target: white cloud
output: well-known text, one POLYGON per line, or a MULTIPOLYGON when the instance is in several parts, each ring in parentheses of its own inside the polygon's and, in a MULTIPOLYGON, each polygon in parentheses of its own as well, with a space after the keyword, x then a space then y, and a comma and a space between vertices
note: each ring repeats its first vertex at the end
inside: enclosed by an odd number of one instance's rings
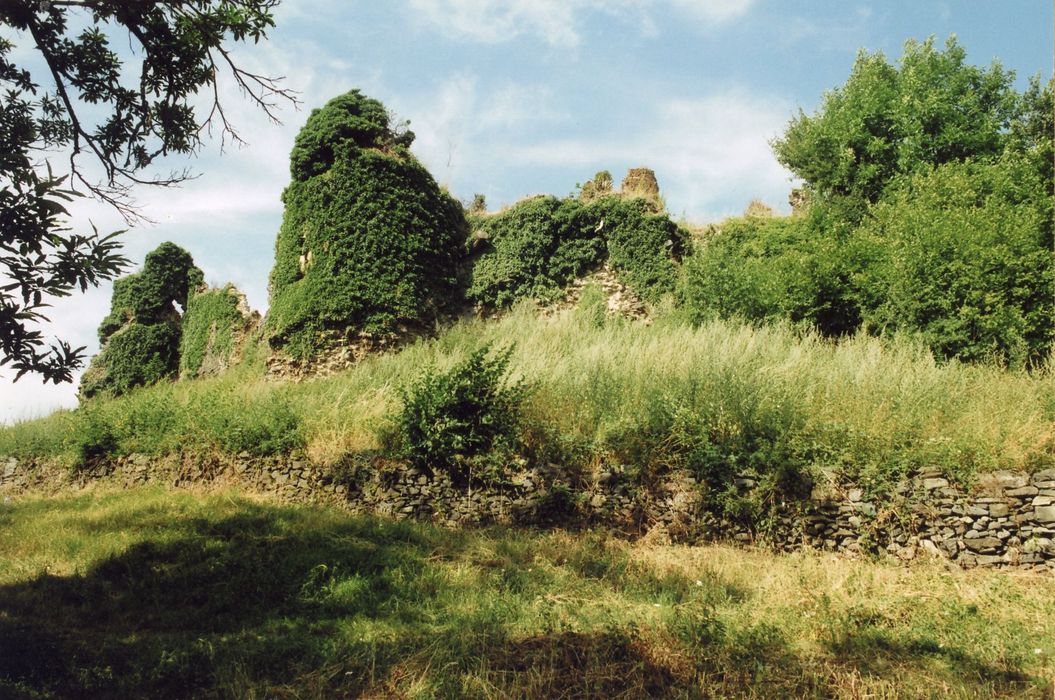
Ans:
POLYGON ((551 91, 547 87, 509 82, 489 91, 480 87, 476 76, 461 73, 452 77, 441 84, 436 91, 413 101, 399 104, 401 114, 426 116, 412 121, 411 126, 417 136, 412 150, 442 184, 454 187, 471 177, 476 180, 480 174, 501 163, 493 158, 495 144, 507 143, 520 137, 525 126, 560 122, 567 116, 553 106, 551 91))
POLYGON ((676 8, 694 17, 707 24, 719 24, 737 19, 747 13, 755 0, 670 0, 670 4, 676 8))
POLYGON ((646 36, 656 35, 655 14, 670 8, 706 26, 729 22, 746 14, 756 0, 409 0, 409 6, 417 20, 437 28, 448 36, 488 43, 497 43, 525 35, 536 35, 552 46, 576 47, 581 41, 580 29, 590 14, 605 14, 634 25, 646 36))
POLYGON ((768 142, 782 131, 792 110, 789 103, 736 91, 727 91, 706 97, 668 101, 658 106, 654 114, 646 115, 645 124, 634 136, 614 139, 606 134, 588 138, 559 139, 529 145, 505 147, 501 155, 505 162, 518 166, 574 168, 583 176, 600 169, 614 170, 615 165, 622 167, 646 166, 655 169, 670 210, 676 215, 684 213, 694 220, 709 220, 732 214, 757 197, 778 208, 785 208, 790 174, 777 162, 768 142))
POLYGON ((551 45, 575 46, 580 39, 574 27, 574 21, 578 3, 570 0, 410 0, 410 7, 422 19, 435 26, 448 35, 490 43, 500 42, 524 33, 539 34, 551 45))

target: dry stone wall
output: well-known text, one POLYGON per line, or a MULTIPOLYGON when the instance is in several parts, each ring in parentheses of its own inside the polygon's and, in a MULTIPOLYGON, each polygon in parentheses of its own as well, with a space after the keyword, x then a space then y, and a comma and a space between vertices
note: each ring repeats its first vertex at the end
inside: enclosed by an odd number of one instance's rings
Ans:
MULTIPOLYGON (((1028 475, 1002 472, 985 476, 970 493, 955 486, 937 472, 920 472, 880 499, 869 498, 861 487, 836 481, 815 489, 808 500, 783 503, 765 523, 720 521, 705 510, 702 488, 690 474, 672 474, 647 490, 634 486, 618 468, 606 468, 577 488, 542 470, 525 470, 502 484, 484 488, 455 483, 445 474, 433 474, 385 460, 360 458, 332 468, 322 468, 298 457, 257 458, 246 454, 233 457, 180 455, 157 458, 135 455, 104 461, 74 476, 58 466, 0 458, 0 494, 9 499, 28 492, 55 492, 102 479, 120 486, 160 482, 171 486, 213 489, 237 487, 274 494, 290 501, 328 502, 358 512, 431 521, 448 526, 472 526, 498 523, 528 526, 601 527, 626 535, 682 542, 727 541, 762 545, 785 551, 809 548, 853 554, 878 552, 906 561, 924 557, 937 558, 962 567, 1000 567, 1055 572, 1055 468, 1028 475)), ((748 496, 757 484, 747 476, 736 480, 737 489, 748 496)))

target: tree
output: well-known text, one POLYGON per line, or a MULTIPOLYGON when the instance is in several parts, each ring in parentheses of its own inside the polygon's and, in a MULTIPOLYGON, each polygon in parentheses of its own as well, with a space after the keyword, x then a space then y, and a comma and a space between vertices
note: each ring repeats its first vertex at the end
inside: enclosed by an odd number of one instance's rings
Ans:
POLYGON ((1053 313, 1052 290, 1055 279, 1052 251, 1052 202, 1049 192, 1050 182, 1042 179, 1030 157, 1010 151, 996 161, 949 163, 891 185, 858 234, 877 251, 872 264, 861 271, 860 280, 865 295, 864 320, 874 330, 912 332, 925 341, 938 356, 971 361, 991 360, 1017 367, 1039 364, 1048 356, 1055 333, 1052 326, 1053 313))
POLYGON ((866 205, 877 201, 888 183, 896 176, 910 174, 922 168, 973 158, 999 156, 1007 140, 1009 127, 1019 105, 1019 96, 1012 86, 1014 75, 995 62, 987 69, 965 64, 965 51, 951 36, 943 51, 935 48, 933 38, 922 42, 908 41, 897 68, 889 64, 882 53, 860 52, 846 84, 825 94, 820 111, 812 115, 801 113, 791 121, 785 135, 772 143, 779 161, 805 180, 810 190, 825 200, 840 199, 862 214, 866 205))
POLYGON ((143 173, 168 155, 192 154, 200 148, 203 136, 218 126, 224 141, 242 141, 223 110, 217 80, 220 73, 228 72, 243 93, 273 120, 278 100, 296 101, 293 94, 280 86, 280 80, 239 68, 229 51, 231 42, 260 41, 274 24, 272 12, 279 0, 6 0, 0 4, 0 26, 10 31, 0 39, 0 365, 10 365, 20 377, 27 372, 39 373, 45 381, 72 381, 72 372, 83 364, 84 350, 59 339, 48 348, 39 327, 49 297, 60 297, 112 278, 128 265, 117 240, 118 233, 77 233, 66 227, 67 203, 85 192, 115 207, 130 225, 142 220, 130 196, 135 185, 172 186, 192 176, 186 169, 152 177, 143 173), (43 67, 35 74, 14 59, 15 40, 33 44, 43 67), (192 99, 202 90, 212 91, 211 105, 203 115, 196 111, 192 99), (65 172, 56 175, 50 160, 61 153, 67 159, 65 172), (116 49, 127 46, 137 59, 124 59, 116 49), (128 68, 133 61, 139 61, 138 77, 128 68))

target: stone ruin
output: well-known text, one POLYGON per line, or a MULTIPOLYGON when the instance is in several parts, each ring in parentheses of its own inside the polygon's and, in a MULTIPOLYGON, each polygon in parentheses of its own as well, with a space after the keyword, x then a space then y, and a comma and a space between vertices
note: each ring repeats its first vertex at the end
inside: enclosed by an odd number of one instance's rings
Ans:
POLYGON ((654 171, 648 168, 641 167, 629 169, 620 186, 620 193, 627 197, 639 197, 648 201, 652 204, 657 212, 661 212, 665 208, 661 198, 659 186, 654 171))

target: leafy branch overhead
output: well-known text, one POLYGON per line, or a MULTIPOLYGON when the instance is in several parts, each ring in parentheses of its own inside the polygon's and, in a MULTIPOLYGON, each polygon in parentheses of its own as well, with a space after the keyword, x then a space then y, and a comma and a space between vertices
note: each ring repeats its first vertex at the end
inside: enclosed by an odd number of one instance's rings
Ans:
POLYGON ((279 0, 190 0, 125 2, 120 0, 9 0, 0 5, 0 25, 9 30, 0 43, 0 359, 19 373, 36 372, 51 381, 68 381, 83 361, 83 348, 74 349, 61 340, 47 350, 39 327, 47 297, 63 296, 117 275, 129 262, 120 253, 115 234, 76 234, 64 227, 68 204, 80 189, 116 208, 130 225, 144 219, 130 198, 135 185, 170 186, 193 176, 187 170, 175 170, 163 176, 144 173, 166 156, 194 154, 214 128, 219 128, 223 144, 242 141, 221 102, 218 77, 227 72, 244 95, 274 121, 280 102, 296 103, 295 93, 281 86, 282 78, 263 75, 237 65, 231 53, 232 42, 259 42, 274 25, 272 12, 279 0), (14 48, 23 42, 34 47, 41 61, 31 67, 18 64, 14 48), (55 176, 52 159, 61 154, 69 172, 55 176), (205 110, 195 108, 195 97, 204 90, 212 98, 205 110))

